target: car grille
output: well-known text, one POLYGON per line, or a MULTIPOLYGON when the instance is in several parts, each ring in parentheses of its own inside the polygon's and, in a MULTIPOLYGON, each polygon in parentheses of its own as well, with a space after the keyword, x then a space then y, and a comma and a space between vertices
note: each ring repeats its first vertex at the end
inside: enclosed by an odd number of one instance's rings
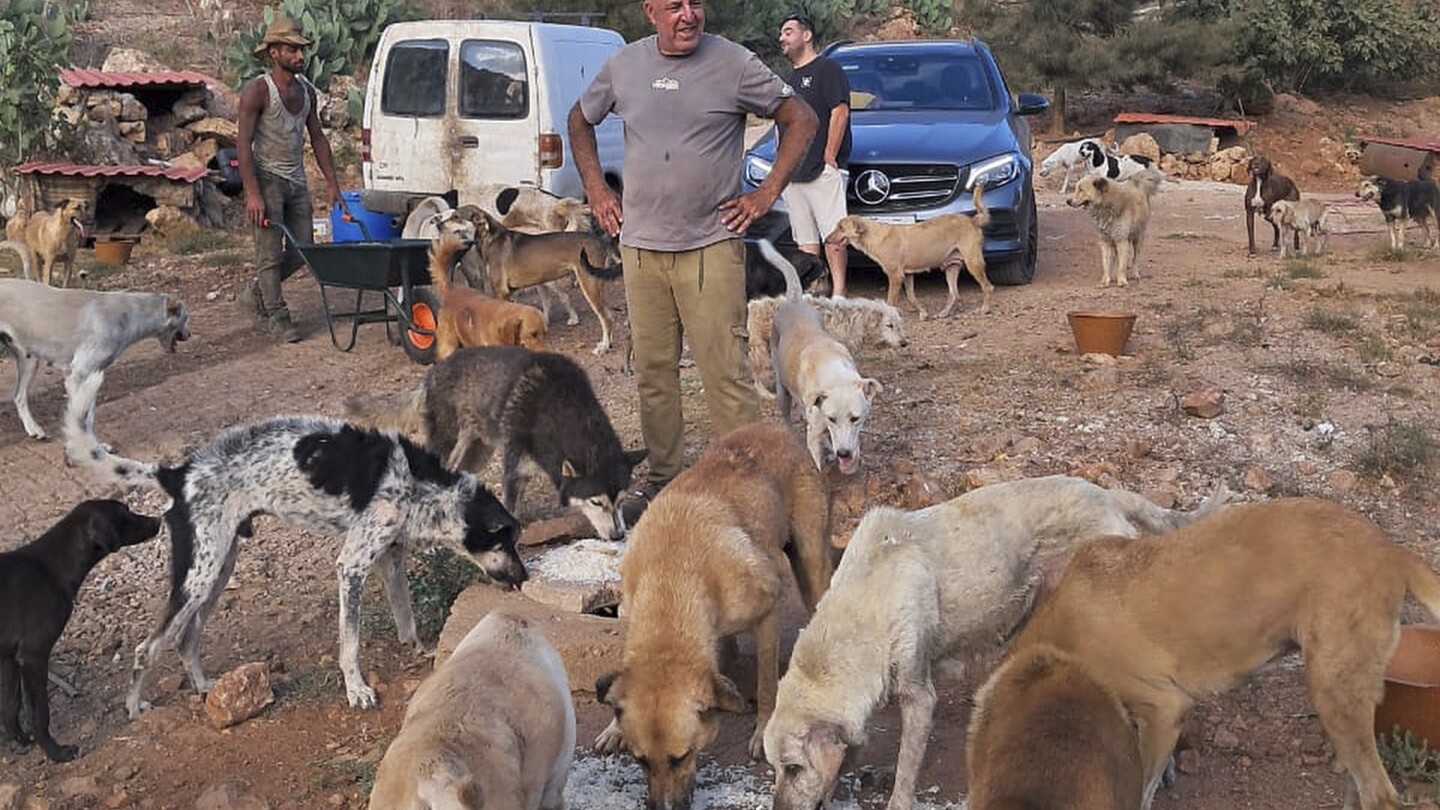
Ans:
POLYGON ((853 214, 875 214, 927 210, 947 205, 962 188, 968 169, 949 164, 873 164, 851 163, 848 168, 851 183, 847 188, 848 211, 853 214), (888 191, 881 200, 872 178, 884 185, 888 181, 888 191))

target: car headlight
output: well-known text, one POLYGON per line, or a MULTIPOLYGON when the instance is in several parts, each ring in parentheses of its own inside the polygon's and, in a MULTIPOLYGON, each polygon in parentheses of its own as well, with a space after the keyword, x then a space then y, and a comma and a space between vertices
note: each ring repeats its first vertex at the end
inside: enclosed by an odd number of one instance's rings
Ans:
POLYGON ((972 167, 965 185, 966 190, 972 190, 977 182, 982 182, 986 188, 994 188, 1016 178, 1019 174, 1020 165, 1018 155, 1010 153, 977 164, 972 167))
POLYGON ((750 155, 744 159, 744 178, 748 184, 758 187, 768 176, 772 169, 773 163, 757 156, 750 155))

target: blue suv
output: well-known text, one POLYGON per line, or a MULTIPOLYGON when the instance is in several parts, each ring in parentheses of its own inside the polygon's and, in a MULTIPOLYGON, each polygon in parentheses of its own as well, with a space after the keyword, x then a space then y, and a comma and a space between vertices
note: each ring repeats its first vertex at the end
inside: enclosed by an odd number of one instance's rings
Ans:
MULTIPOLYGON (((984 231, 987 275, 994 284, 1026 284, 1033 278, 1036 263, 1037 227, 1029 127, 1023 117, 1048 111, 1050 102, 1041 95, 1022 93, 1013 101, 997 63, 985 43, 973 39, 835 43, 823 52, 841 65, 850 83, 852 147, 847 186, 848 213, 896 223, 911 223, 942 214, 971 212, 973 183, 984 181, 984 201, 992 219, 984 231)), ((743 173, 747 192, 764 180, 773 163, 776 141, 773 129, 745 155, 743 173)), ((778 216, 751 229, 778 241, 789 241, 789 227, 780 202, 778 216)))

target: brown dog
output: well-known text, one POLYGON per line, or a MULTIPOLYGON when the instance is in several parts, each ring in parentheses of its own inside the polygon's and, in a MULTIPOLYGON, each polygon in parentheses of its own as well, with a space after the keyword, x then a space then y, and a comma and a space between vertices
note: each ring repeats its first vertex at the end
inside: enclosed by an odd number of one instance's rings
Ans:
MULTIPOLYGON (((1292 179, 1276 171, 1268 158, 1256 155, 1250 159, 1247 166, 1250 176, 1244 200, 1248 243, 1248 255, 1256 255, 1254 225, 1254 217, 1257 212, 1273 226, 1274 236, 1271 250, 1279 250, 1280 226, 1272 220, 1271 207, 1279 200, 1300 200, 1300 191, 1292 179)), ((1294 245, 1297 252, 1300 248, 1299 233, 1296 231, 1294 245)))
POLYGON ((1373 522, 1336 504, 1314 499, 1284 499, 1230 508, 1166 535, 1130 540, 1106 537, 1088 542, 1076 551, 1053 595, 1039 606, 1014 646, 1049 644, 1076 657, 1099 683, 1114 691, 1135 716, 1145 777, 1142 807, 1149 807, 1189 707, 1202 696, 1228 690, 1268 660, 1298 648, 1303 654, 1307 687, 1316 711, 1347 774, 1347 808, 1358 795, 1363 810, 1396 810, 1399 801, 1377 753, 1373 727, 1375 707, 1383 694, 1383 671, 1398 639, 1398 610, 1408 590, 1434 615, 1440 615, 1440 579, 1415 555, 1389 542, 1373 522))
POLYGON ((982 230, 990 221, 982 200, 983 186, 976 183, 973 194, 975 215, 955 214, 937 216, 915 225, 893 225, 859 216, 846 216, 826 239, 829 244, 851 244, 876 262, 888 278, 887 302, 893 306, 898 302, 902 280, 907 299, 923 321, 929 315, 915 298, 913 274, 939 267, 945 271, 949 295, 946 306, 937 314, 939 318, 949 317, 958 300, 958 276, 962 264, 982 289, 982 304, 978 311, 987 314, 993 287, 986 274, 982 230))
MULTIPOLYGON (((593 352, 598 355, 608 351, 611 345, 612 323, 604 302, 602 282, 618 278, 622 272, 613 244, 590 233, 566 232, 527 234, 507 228, 499 220, 476 206, 462 206, 461 211, 475 222, 477 243, 481 253, 486 281, 497 299, 507 299, 512 291, 555 281, 573 273, 582 294, 602 325, 602 336, 593 352)), ((478 286, 480 279, 470 279, 472 286, 478 286)))
POLYGON ((806 606, 812 613, 834 570, 828 547, 829 495, 803 444, 780 424, 754 424, 738 429, 712 443, 698 461, 661 490, 633 530, 621 565, 622 609, 629 621, 621 670, 597 680, 597 697, 615 708, 615 720, 596 738, 596 751, 610 754, 626 746, 646 773, 650 807, 689 807, 699 751, 715 740, 719 711, 742 712, 747 705, 734 684, 719 671, 717 651, 722 641, 746 630, 756 633, 758 718, 749 748, 753 757, 763 752, 763 730, 776 701, 779 649, 778 605, 787 564, 793 570, 806 606))
POLYGON ((966 746, 967 768, 967 808, 975 810, 1140 810, 1143 776, 1136 730, 1126 709, 1114 692, 1092 678, 1081 660, 1046 644, 1038 644, 1015 649, 976 694, 966 746))
POLYGON ((474 289, 455 286, 450 282, 449 271, 457 255, 471 246, 455 233, 446 233, 431 247, 430 276, 441 298, 436 327, 436 361, 444 360, 460 348, 476 346, 515 345, 542 352, 547 346, 547 326, 543 314, 536 308, 514 302, 493 299, 474 289))
POLYGON ((80 241, 85 236, 84 216, 88 206, 85 200, 69 198, 52 212, 38 212, 26 218, 16 217, 7 223, 6 239, 24 241, 30 253, 30 266, 39 268, 41 282, 52 284, 54 266, 57 260, 64 264, 63 286, 68 287, 73 273, 75 257, 80 241))

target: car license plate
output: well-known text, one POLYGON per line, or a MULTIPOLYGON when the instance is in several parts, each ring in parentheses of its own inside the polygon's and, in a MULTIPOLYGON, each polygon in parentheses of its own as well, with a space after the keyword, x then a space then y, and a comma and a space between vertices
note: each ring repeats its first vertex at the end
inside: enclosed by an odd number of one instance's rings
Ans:
POLYGON ((889 224, 904 225, 915 224, 917 220, 914 214, 893 214, 891 215, 870 215, 867 217, 875 221, 889 224))

